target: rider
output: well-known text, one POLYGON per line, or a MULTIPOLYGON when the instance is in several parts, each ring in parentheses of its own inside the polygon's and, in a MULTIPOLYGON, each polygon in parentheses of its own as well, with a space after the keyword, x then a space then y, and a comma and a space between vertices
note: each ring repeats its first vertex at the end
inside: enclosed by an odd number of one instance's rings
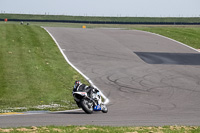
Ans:
POLYGON ((82 91, 87 92, 88 96, 92 98, 94 96, 91 94, 97 94, 98 92, 98 96, 94 98, 98 98, 97 99, 99 102, 100 98, 99 90, 91 86, 87 86, 87 85, 80 83, 82 82, 78 80, 76 81, 75 82, 73 90, 74 92, 78 91, 82 91))

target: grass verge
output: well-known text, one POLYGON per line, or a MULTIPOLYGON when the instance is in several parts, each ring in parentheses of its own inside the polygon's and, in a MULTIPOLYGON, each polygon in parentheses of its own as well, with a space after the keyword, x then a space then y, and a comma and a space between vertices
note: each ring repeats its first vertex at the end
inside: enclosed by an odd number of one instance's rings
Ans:
POLYGON ((0 113, 16 111, 37 110, 59 110, 77 108, 74 105, 73 99, 71 95, 73 84, 76 79, 80 79, 85 82, 87 82, 79 74, 68 65, 56 45, 52 39, 45 30, 38 26, 30 26, 15 24, 10 24, 0 24, 0 113))
POLYGON ((99 126, 54 126, 40 127, 36 127, 32 126, 34 127, 22 128, 13 128, 1 129, 0 127, 0 132, 9 132, 13 133, 28 132, 33 132, 42 133, 47 132, 56 133, 60 132, 61 133, 99 133, 137 133, 196 133, 200 132, 200 127, 190 126, 172 126, 154 127, 117 127, 99 126))

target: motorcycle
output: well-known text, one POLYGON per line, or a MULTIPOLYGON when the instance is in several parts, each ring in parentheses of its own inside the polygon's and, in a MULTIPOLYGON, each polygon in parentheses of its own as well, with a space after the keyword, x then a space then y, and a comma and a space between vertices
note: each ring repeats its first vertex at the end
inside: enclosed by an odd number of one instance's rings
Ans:
MULTIPOLYGON (((94 110, 95 111, 103 111, 101 112, 106 113, 108 112, 108 108, 106 106, 102 101, 101 95, 99 90, 95 88, 91 87, 88 87, 84 85, 83 87, 77 87, 77 85, 74 85, 74 88, 72 93, 75 101, 76 101, 77 104, 79 108, 82 108, 84 112, 85 111, 88 114, 92 114, 94 110)), ((74 83, 77 84, 77 81, 74 83)), ((80 82, 79 80, 78 82, 80 82)), ((83 85, 82 83, 81 85, 83 85)))

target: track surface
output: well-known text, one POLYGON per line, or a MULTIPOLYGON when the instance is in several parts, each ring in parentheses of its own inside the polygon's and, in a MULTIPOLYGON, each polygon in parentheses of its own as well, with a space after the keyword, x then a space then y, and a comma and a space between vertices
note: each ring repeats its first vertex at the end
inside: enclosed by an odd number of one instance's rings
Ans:
POLYGON ((93 81, 95 85, 101 89, 106 96, 110 99, 109 107, 109 111, 106 115, 100 112, 90 115, 86 114, 82 111, 58 112, 54 113, 25 115, 5 116, 0 116, 0 127, 17 126, 61 125, 86 125, 84 124, 97 125, 126 126, 143 126, 176 125, 200 125, 200 78, 199 53, 176 42, 159 36, 144 32, 114 29, 84 29, 62 28, 46 28, 55 38, 69 59, 73 64, 93 81), (165 53, 160 60, 159 56, 161 53, 165 53), (185 59, 189 53, 189 59, 185 59), (177 60, 175 55, 179 55, 177 60))

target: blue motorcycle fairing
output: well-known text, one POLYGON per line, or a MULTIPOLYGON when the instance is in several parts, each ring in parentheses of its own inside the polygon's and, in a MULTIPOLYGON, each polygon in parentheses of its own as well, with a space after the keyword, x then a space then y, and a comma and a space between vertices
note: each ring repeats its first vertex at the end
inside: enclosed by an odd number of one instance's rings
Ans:
POLYGON ((101 111, 101 106, 100 105, 96 105, 93 110, 96 111, 101 111))

